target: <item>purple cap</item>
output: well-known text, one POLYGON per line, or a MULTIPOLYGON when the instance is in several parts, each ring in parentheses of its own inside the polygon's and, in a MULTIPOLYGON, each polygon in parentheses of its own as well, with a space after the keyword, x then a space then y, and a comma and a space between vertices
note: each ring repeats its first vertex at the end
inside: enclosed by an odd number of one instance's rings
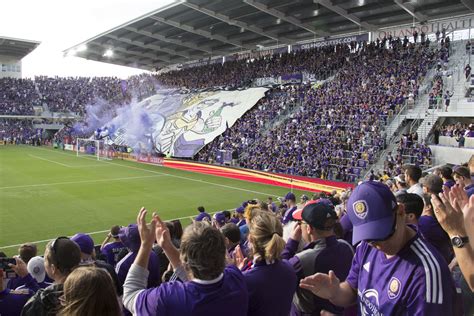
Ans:
POLYGON ((86 254, 91 255, 94 249, 94 243, 92 238, 87 234, 81 233, 77 233, 70 239, 79 245, 81 252, 86 254))
POLYGON ((241 206, 237 208, 236 208, 235 212, 243 214, 245 210, 245 207, 241 206))
POLYGON ((139 250, 141 244, 141 240, 139 235, 138 228, 136 224, 131 224, 126 227, 121 228, 119 233, 119 237, 123 244, 133 252, 138 251, 138 248, 139 250))
POLYGON ((226 217, 225 217, 224 213, 220 212, 218 212, 213 215, 213 219, 221 226, 225 225, 226 221, 226 217))
POLYGON ((366 181, 356 187, 348 200, 347 207, 347 213, 353 226, 353 238, 352 242, 354 246, 362 240, 378 239, 382 239, 388 236, 392 230, 394 218, 394 210, 397 205, 396 198, 388 187, 383 183, 376 181, 366 181))
POLYGON ((286 194, 285 199, 285 200, 289 200, 296 201, 296 199, 295 195, 291 192, 290 192, 286 194))

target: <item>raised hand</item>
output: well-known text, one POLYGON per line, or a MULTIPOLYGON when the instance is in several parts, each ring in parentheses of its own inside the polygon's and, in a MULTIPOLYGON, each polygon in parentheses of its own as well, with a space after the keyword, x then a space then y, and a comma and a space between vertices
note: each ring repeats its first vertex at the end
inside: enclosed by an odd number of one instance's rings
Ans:
POLYGON ((302 237, 302 228, 300 223, 299 223, 295 225, 290 235, 290 238, 297 241, 300 241, 302 237))
POLYGON ((463 237, 465 233, 464 218, 463 213, 460 208, 456 207, 456 198, 453 199, 453 204, 451 204, 449 197, 450 190, 445 190, 437 196, 432 193, 432 202, 434 209, 435 216, 442 227, 446 232, 449 236, 458 235, 463 235, 463 237))
POLYGON ((157 240, 158 245, 164 249, 168 246, 172 246, 171 238, 170 235, 168 227, 166 225, 157 214, 156 216, 156 220, 157 222, 155 232, 156 242, 157 240))
POLYGON ((330 269, 329 274, 319 273, 309 276, 305 278, 300 281, 300 287, 307 290, 311 291, 315 295, 325 299, 331 299, 335 297, 339 291, 340 283, 334 272, 330 269))
POLYGON ((242 251, 239 245, 238 245, 235 247, 234 254, 235 265, 241 270, 242 270, 248 262, 248 259, 244 256, 242 251))
POLYGON ((153 213, 151 222, 147 225, 146 218, 147 211, 143 206, 139 212, 137 217, 137 221, 138 229, 140 235, 141 241, 141 245, 144 247, 149 247, 151 248, 155 240, 155 229, 157 221, 157 217, 156 213, 153 213))
POLYGON ((14 270, 17 275, 21 277, 24 277, 28 275, 27 265, 26 264, 21 258, 17 257, 15 257, 16 264, 15 265, 11 264, 9 264, 9 267, 13 270, 14 270))

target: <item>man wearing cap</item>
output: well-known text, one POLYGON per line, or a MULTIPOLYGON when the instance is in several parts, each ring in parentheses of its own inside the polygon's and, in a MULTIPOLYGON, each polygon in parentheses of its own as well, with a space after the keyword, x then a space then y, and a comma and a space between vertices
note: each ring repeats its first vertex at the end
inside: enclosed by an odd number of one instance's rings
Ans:
MULTIPOLYGON (((124 283, 128 272, 136 257, 140 248, 140 242, 141 244, 140 236, 138 230, 138 226, 135 224, 131 224, 126 227, 122 227, 119 233, 119 237, 123 244, 128 248, 130 252, 123 258, 118 262, 115 268, 120 284, 124 283)), ((147 288, 158 286, 161 282, 159 259, 156 253, 152 251, 149 256, 148 266, 150 267, 150 273, 148 277, 147 288)))
MULTIPOLYGON (((288 259, 294 268, 299 280, 318 272, 325 273, 333 269, 340 279, 345 279, 349 271, 353 255, 353 249, 346 241, 337 239, 335 235, 334 230, 337 220, 337 216, 330 201, 325 199, 315 200, 310 201, 301 209, 294 212, 292 217, 296 220, 301 221, 301 225, 296 226, 291 237, 288 241, 282 254, 282 258, 288 259), (296 253, 301 236, 307 244, 300 253, 296 253)), ((338 314, 343 312, 343 308, 338 307, 327 300, 315 296, 305 289, 298 288, 293 300, 294 307, 296 314, 313 315, 319 315, 324 310, 328 312, 338 314)))
POLYGON ((215 228, 219 229, 226 224, 226 218, 224 213, 222 212, 218 212, 214 214, 213 217, 212 223, 215 228))
POLYGON ((119 237, 120 227, 116 225, 112 227, 106 238, 103 242, 100 249, 102 255, 106 258, 106 262, 114 267, 115 267, 118 261, 119 256, 120 252, 126 248, 121 241, 119 237), (113 240, 110 242, 111 238, 113 240))
POLYGON ((71 237, 72 241, 76 242, 81 250, 81 266, 88 265, 93 265, 99 268, 105 269, 109 274, 114 283, 118 296, 122 295, 123 291, 122 285, 119 281, 116 273, 113 266, 101 260, 95 260, 95 255, 94 242, 90 235, 82 233, 78 233, 71 237))
POLYGON ((27 289, 31 289, 33 291, 37 291, 38 287, 43 289, 51 285, 52 283, 46 281, 46 275, 44 258, 40 256, 37 256, 30 259, 27 265, 27 271, 32 278, 33 278, 35 282, 31 282, 31 280, 28 276, 21 279, 25 280, 25 284, 17 288, 17 290, 27 289))
POLYGON ((462 187, 466 193, 468 197, 469 197, 474 194, 474 183, 471 177, 470 172, 468 168, 463 166, 456 166, 453 170, 454 180, 455 178, 456 183, 462 187))
POLYGON ((286 194, 285 199, 285 204, 287 205, 287 209, 283 217, 282 222, 284 224, 285 224, 292 220, 292 214, 297 210, 296 199, 294 193, 290 192, 286 194))
POLYGON ((244 206, 239 206, 239 207, 235 209, 235 216, 236 220, 234 220, 234 223, 239 227, 246 225, 246 221, 244 216, 245 208, 244 206))
POLYGON ((422 175, 422 171, 419 166, 411 165, 406 165, 405 167, 404 165, 405 172, 404 170, 405 180, 409 187, 407 191, 409 193, 413 193, 418 194, 421 198, 423 194, 423 191, 419 181, 422 175))
POLYGON ((353 244, 361 243, 357 248, 350 272, 345 282, 340 282, 332 270, 327 274, 319 273, 306 278, 300 282, 300 286, 311 291, 316 295, 328 299, 338 306, 349 306, 357 303, 360 315, 457 315, 454 302, 455 288, 447 264, 438 252, 428 243, 421 238, 414 229, 406 225, 404 206, 397 204, 396 199, 388 187, 381 183, 373 181, 366 181, 356 187, 348 201, 348 214, 353 225, 353 244))
POLYGON ((395 197, 396 196, 400 194, 406 193, 408 188, 405 180, 405 176, 404 174, 400 174, 394 178, 395 182, 395 187, 396 185, 397 189, 394 193, 395 197))

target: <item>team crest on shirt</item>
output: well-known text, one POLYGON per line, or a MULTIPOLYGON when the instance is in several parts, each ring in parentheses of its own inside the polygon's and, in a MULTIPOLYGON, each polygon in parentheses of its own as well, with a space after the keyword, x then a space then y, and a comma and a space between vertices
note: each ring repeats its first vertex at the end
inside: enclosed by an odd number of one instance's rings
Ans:
POLYGON ((396 277, 392 277, 390 280, 388 287, 388 291, 387 292, 389 299, 394 299, 398 297, 401 291, 401 282, 396 277))
POLYGON ((361 219, 365 219, 368 213, 368 206, 366 202, 367 201, 361 200, 353 202, 353 206, 354 214, 361 219))

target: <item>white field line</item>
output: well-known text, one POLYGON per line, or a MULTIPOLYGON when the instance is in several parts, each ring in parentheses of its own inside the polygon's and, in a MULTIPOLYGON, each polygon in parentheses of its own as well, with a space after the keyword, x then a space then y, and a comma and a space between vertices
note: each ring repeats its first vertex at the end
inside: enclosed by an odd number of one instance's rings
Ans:
MULTIPOLYGON (((0 249, 5 249, 9 248, 18 247, 25 243, 32 243, 36 244, 48 242, 55 239, 56 237, 53 238, 35 241, 20 243, 22 244, 17 244, 5 246, 0 247, 0 249)), ((197 215, 187 216, 181 217, 173 219, 165 220, 166 221, 180 220, 189 218, 190 219, 191 219, 198 215, 196 214, 197 215)), ((86 233, 86 234, 91 235, 96 235, 111 231, 108 229, 106 230, 98 231, 86 233)), ((227 211, 232 211, 235 209, 230 209, 227 211)), ((211 214, 218 213, 216 212, 212 212, 211 214)), ((68 236, 69 238, 73 236, 68 236)))
MULTIPOLYGON (((247 189, 216 183, 203 180, 190 178, 157 171, 136 167, 125 165, 120 164, 108 161, 99 161, 102 163, 110 164, 127 168, 132 169, 158 174, 190 181, 202 183, 215 186, 227 188, 256 194, 269 196, 273 196, 272 194, 263 192, 255 191, 247 189)), ((32 147, 40 150, 44 150, 49 152, 71 156, 71 155, 65 153, 57 152, 50 150, 37 147, 32 147)), ((82 157, 86 158, 85 156, 82 157)))
MULTIPOLYGON (((274 196, 273 194, 260 192, 246 189, 229 186, 197 179, 195 179, 184 177, 156 171, 130 166, 120 164, 107 161, 100 161, 100 162, 119 166, 132 169, 139 170, 152 173, 178 178, 191 181, 203 183, 216 186, 237 190, 263 195, 270 196, 274 196)), ((32 147, 34 148, 58 154, 66 155, 71 157, 71 155, 69 154, 36 147, 32 147)), ((87 234, 92 235, 108 232, 110 230, 104 230, 103 231, 91 232, 87 234)), ((2 246, 0 249, 10 248, 19 246, 22 244, 15 244, 17 245, 2 246)), ((55 239, 55 238, 37 241, 33 241, 32 243, 40 243, 49 241, 55 239)), ((184 216, 186 217, 176 218, 176 220, 195 217, 193 216, 184 216)), ((78 158, 88 158, 90 157, 85 156, 84 156, 78 158)), ((232 208, 228 211, 233 210, 232 208)))
POLYGON ((38 187, 48 186, 61 185, 69 184, 90 183, 101 182, 118 181, 149 178, 157 177, 161 177, 164 175, 152 175, 148 176, 127 177, 117 178, 106 179, 86 180, 72 181, 64 182, 46 183, 38 184, 22 185, 16 186, 0 187, 0 190, 7 189, 23 188, 38 187))
POLYGON ((55 161, 51 160, 41 157, 34 155, 29 154, 29 156, 37 159, 45 161, 56 164, 66 167, 70 168, 73 166, 65 164, 55 161))

